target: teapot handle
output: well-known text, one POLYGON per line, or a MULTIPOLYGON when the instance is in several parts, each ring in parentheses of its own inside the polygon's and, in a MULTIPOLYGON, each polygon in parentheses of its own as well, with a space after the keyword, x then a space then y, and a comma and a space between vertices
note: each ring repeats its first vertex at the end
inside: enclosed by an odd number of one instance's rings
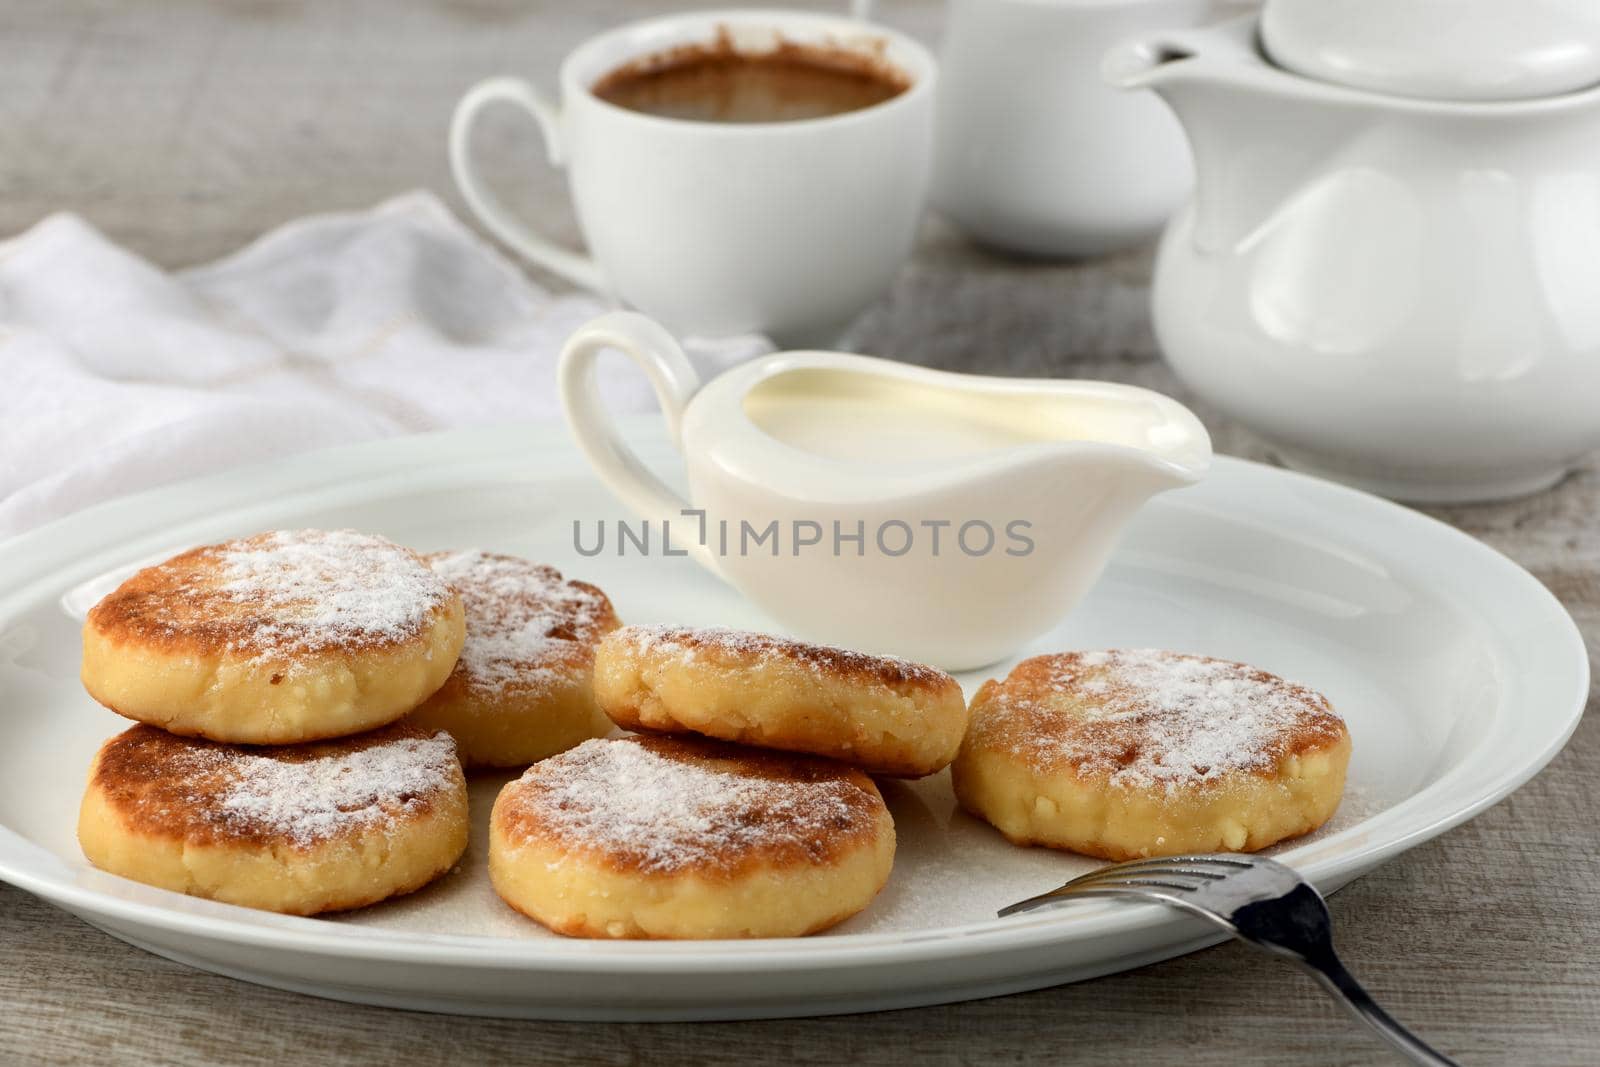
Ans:
POLYGON ((681 531, 687 525, 695 527, 696 537, 675 539, 672 547, 685 550, 699 563, 717 575, 721 573, 696 524, 687 522, 691 505, 650 471, 623 439, 615 422, 600 400, 595 373, 599 355, 608 348, 620 351, 646 372, 653 386, 673 445, 682 452, 681 423, 684 408, 701 386, 698 375, 673 336, 654 320, 633 311, 614 311, 598 317, 578 329, 565 344, 558 360, 558 389, 565 416, 576 441, 603 482, 640 517, 661 524, 660 536, 665 540, 671 522, 681 531))

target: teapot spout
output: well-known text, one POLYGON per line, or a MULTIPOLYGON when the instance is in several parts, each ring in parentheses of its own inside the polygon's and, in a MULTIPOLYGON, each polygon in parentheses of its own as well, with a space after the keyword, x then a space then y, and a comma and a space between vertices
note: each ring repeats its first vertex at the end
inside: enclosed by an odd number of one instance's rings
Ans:
POLYGON ((1112 49, 1103 60, 1102 75, 1111 86, 1130 90, 1149 89, 1161 96, 1176 114, 1188 137, 1196 167, 1194 242, 1202 252, 1226 251, 1249 241, 1299 192, 1308 187, 1367 121, 1363 109, 1312 82, 1278 69, 1263 58, 1255 45, 1255 18, 1247 17, 1204 29, 1158 34, 1125 42, 1112 49))

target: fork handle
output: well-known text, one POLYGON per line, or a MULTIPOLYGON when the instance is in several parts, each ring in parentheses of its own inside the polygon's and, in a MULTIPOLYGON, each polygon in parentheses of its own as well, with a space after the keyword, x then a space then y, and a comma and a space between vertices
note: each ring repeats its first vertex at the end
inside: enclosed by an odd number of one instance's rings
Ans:
POLYGON ((1413 1063, 1436 1067, 1461 1067, 1458 1063, 1429 1046, 1380 1007, 1330 951, 1302 958, 1302 962, 1335 997, 1340 1000, 1357 1019, 1364 1023, 1413 1063))

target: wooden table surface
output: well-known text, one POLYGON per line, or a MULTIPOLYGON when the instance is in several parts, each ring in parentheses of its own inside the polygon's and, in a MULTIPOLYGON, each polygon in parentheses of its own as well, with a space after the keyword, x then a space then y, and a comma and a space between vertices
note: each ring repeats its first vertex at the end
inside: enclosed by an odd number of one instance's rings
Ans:
MULTIPOLYGON (((462 0, 447 4, 274 0, 52 3, 17 0, 0 17, 0 233, 14 233, 54 210, 74 209, 153 262, 174 267, 223 254, 271 226, 309 212, 364 207, 405 189, 428 186, 461 207, 449 181, 442 146, 451 103, 475 78, 508 71, 550 78, 563 52, 603 26, 687 4, 632 0, 462 0)), ((1296 970, 1231 945, 1091 983, 961 1005, 820 1020, 681 1025, 563 1025, 432 1016, 325 1002, 200 973, 126 946, 22 892, 0 886, 0 1061, 20 1063, 550 1062, 635 1063, 1045 1062, 1075 1059, 1197 1064, 1361 1064, 1381 1059, 1381 1051, 1296 970)), ((1592 715, 1544 774, 1490 812, 1362 878, 1331 901, 1348 964, 1395 1013, 1467 1063, 1591 1064, 1600 1061, 1599 719, 1592 715)), ((932 221, 914 263, 854 334, 863 350, 942 367, 1129 380, 1184 395, 1157 355, 1146 316, 1149 250, 1084 264, 1027 263, 980 252, 932 221)), ((1520 561, 1565 602, 1593 647, 1600 634, 1600 474, 1591 466, 1549 493, 1507 504, 1434 512, 1520 561)), ((560 178, 546 170, 516 116, 495 116, 484 133, 490 172, 516 188, 513 201, 552 232, 576 240, 560 178)), ((885 3, 887 20, 933 40, 942 14, 931 0, 885 3)), ((1264 456, 1247 433, 1207 416, 1221 451, 1264 456)))

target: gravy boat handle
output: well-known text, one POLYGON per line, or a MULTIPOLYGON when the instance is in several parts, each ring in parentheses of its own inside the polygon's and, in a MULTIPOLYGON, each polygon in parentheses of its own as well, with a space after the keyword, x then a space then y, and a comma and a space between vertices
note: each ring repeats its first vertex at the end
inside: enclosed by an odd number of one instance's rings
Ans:
MULTIPOLYGON (((682 451, 681 422, 684 408, 701 386, 700 379, 674 337, 658 323, 633 311, 614 311, 590 321, 571 336, 562 349, 558 365, 558 389, 565 416, 576 441, 603 482, 639 516, 662 523, 681 520, 692 505, 653 474, 624 441, 615 422, 600 400, 596 376, 597 360, 603 351, 614 348, 643 369, 653 385, 672 443, 682 451)), ((722 574, 707 546, 693 539, 683 546, 697 562, 718 575, 722 574)))

